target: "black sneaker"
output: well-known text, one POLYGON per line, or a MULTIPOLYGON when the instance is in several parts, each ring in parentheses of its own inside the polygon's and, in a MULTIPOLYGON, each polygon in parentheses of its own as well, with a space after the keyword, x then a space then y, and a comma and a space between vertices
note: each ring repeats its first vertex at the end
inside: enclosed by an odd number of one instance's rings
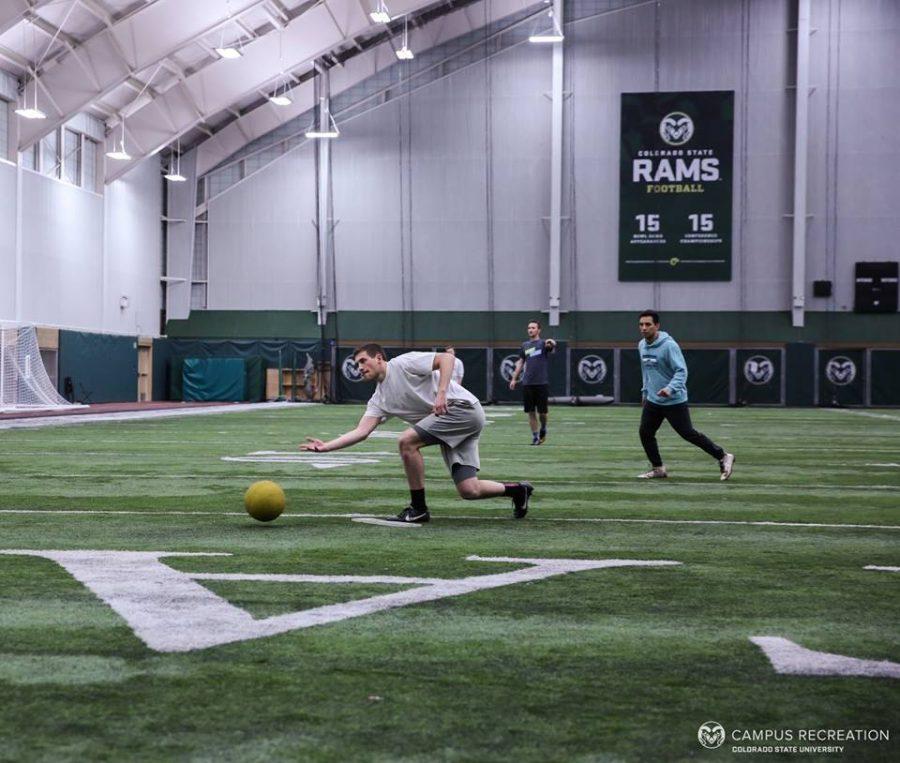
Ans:
POLYGON ((415 508, 410 505, 395 517, 390 518, 392 521, 423 524, 430 521, 430 515, 427 509, 419 509, 415 508))
POLYGON ((528 511, 530 497, 534 491, 534 487, 529 482, 519 482, 515 492, 512 497, 513 501, 513 514, 514 518, 519 519, 524 518, 528 511))
POLYGON ((539 445, 541 442, 540 438, 538 434, 533 434, 533 438, 531 444, 533 446, 539 445))

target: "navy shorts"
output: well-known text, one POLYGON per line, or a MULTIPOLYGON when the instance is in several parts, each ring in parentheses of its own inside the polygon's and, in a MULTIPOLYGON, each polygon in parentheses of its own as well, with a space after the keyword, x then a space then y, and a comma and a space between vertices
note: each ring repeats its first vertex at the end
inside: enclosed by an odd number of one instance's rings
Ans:
POLYGON ((527 414, 535 411, 545 415, 548 411, 549 385, 523 385, 522 389, 523 393, 524 410, 527 414))

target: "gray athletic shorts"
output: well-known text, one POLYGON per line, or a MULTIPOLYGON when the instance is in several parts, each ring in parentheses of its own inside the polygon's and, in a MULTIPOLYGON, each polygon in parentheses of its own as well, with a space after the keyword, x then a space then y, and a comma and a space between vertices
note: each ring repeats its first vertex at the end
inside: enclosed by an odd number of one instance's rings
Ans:
POLYGON ((466 401, 453 400, 448 402, 448 412, 439 416, 432 414, 419 421, 414 428, 421 439, 428 444, 440 444, 443 457, 448 469, 453 474, 455 465, 471 468, 462 471, 463 474, 480 469, 479 448, 479 439, 485 424, 485 416, 480 403, 470 403, 466 401))

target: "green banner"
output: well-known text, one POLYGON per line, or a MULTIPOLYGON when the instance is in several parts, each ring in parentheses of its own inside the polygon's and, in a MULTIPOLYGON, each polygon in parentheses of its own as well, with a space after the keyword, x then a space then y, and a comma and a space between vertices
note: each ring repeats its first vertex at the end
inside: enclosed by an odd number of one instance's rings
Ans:
POLYGON ((819 405, 827 406, 863 405, 865 396, 864 350, 829 349, 819 351, 819 405))
POLYGON ((782 403, 782 354, 781 349, 741 349, 736 352, 737 373, 736 384, 737 402, 742 405, 751 404, 766 404, 773 405, 782 403))
POLYGON ((571 394, 577 396, 614 395, 614 353, 612 349, 586 349, 581 348, 570 350, 570 364, 571 394))
POLYGON ((730 91, 666 93, 622 93, 621 126, 619 247, 619 281, 731 281, 731 267, 734 93, 730 91))

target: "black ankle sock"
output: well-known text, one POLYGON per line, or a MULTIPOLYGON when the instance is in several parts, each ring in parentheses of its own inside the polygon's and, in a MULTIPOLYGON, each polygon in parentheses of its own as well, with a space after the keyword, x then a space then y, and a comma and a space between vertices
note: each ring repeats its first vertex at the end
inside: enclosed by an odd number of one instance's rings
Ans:
POLYGON ((411 500, 411 506, 416 509, 428 509, 425 500, 425 488, 416 490, 410 490, 411 500))
POLYGON ((516 494, 520 489, 520 483, 504 483, 504 496, 512 496, 516 494))

